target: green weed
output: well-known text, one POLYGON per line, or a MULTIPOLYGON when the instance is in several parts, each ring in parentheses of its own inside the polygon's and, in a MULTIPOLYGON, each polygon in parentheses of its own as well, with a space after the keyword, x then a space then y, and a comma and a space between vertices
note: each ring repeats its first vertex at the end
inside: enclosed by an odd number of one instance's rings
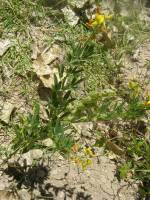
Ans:
POLYGON ((128 142, 126 146, 127 147, 126 158, 126 163, 121 166, 120 165, 119 172, 120 172, 119 176, 122 178, 126 178, 128 173, 132 170, 132 177, 136 180, 140 181, 140 185, 139 190, 141 197, 142 198, 146 197, 148 198, 150 194, 150 188, 149 190, 150 180, 150 145, 149 141, 143 138, 138 138, 134 136, 133 136, 131 141, 128 142))
POLYGON ((13 148, 15 152, 19 152, 23 153, 29 151, 29 150, 35 148, 37 145, 38 147, 38 141, 45 138, 46 136, 46 135, 40 121, 39 112, 40 112, 39 105, 36 105, 34 109, 34 110, 33 114, 28 114, 30 115, 26 117, 21 119, 21 123, 17 124, 14 126, 15 136, 13 140, 12 141, 12 148, 13 148))
POLYGON ((23 31, 24 32, 27 30, 30 25, 30 23, 38 23, 38 21, 44 17, 44 14, 42 6, 39 4, 29 0, 25 1, 13 0, 4 1, 2 0, 0 11, 4 29, 13 30, 21 32, 23 31))

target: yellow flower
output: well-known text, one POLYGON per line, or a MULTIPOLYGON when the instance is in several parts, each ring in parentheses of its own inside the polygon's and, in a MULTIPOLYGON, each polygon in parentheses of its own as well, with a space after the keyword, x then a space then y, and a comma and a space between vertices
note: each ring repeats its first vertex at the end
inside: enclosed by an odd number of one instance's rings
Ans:
POLYGON ((92 164, 92 160, 88 159, 84 160, 82 160, 81 165, 83 171, 85 171, 86 170, 88 166, 92 164))
POLYGON ((88 166, 92 164, 92 160, 91 159, 87 159, 78 157, 77 157, 73 158, 73 159, 75 163, 76 164, 81 167, 84 172, 86 170, 88 166))
POLYGON ((105 16, 104 15, 96 14, 95 18, 92 24, 92 26, 94 26, 101 25, 105 23, 105 16))
POLYGON ((150 100, 144 103, 146 104, 143 105, 147 106, 150 106, 150 100))
POLYGON ((95 156, 95 154, 91 147, 85 147, 84 150, 84 154, 88 156, 93 157, 95 156))
POLYGON ((95 18, 90 20, 89 21, 87 24, 89 27, 95 27, 104 26, 105 28, 105 21, 108 20, 112 19, 112 15, 108 15, 100 14, 96 13, 95 18))

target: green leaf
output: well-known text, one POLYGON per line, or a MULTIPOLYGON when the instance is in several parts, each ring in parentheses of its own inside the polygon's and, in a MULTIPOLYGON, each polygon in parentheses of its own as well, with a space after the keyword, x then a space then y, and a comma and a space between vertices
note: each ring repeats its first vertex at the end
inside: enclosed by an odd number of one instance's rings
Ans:
POLYGON ((59 77, 62 78, 64 73, 64 70, 65 68, 63 64, 59 66, 58 69, 59 73, 59 77))
POLYGON ((122 179, 126 178, 126 177, 128 173, 131 169, 132 165, 131 162, 128 162, 126 163, 119 168, 120 175, 120 179, 121 177, 122 179))
POLYGON ((67 94, 65 94, 63 99, 66 100, 70 97, 71 93, 71 90, 70 90, 65 93, 67 94))

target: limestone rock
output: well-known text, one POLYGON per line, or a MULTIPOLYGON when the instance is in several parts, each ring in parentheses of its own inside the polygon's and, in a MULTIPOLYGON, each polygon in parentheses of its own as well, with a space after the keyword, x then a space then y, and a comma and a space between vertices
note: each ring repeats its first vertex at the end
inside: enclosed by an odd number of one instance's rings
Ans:
POLYGON ((48 147, 53 147, 54 145, 53 140, 49 138, 46 139, 41 142, 43 146, 48 147))
POLYGON ((8 102, 5 102, 3 106, 2 110, 0 114, 0 120, 6 123, 7 125, 9 122, 11 114, 15 107, 12 103, 8 102))
POLYGON ((66 7, 62 9, 62 11, 66 19, 66 20, 70 26, 74 26, 77 25, 79 18, 71 8, 70 6, 66 6, 66 7))
POLYGON ((2 40, 1 38, 0 43, 0 56, 1 56, 8 50, 11 45, 11 44, 10 40, 6 39, 2 40))
POLYGON ((8 160, 8 165, 11 166, 15 166, 15 163, 19 163, 19 165, 23 167, 25 162, 27 166, 32 166, 32 164, 34 160, 38 160, 42 158, 43 154, 43 151, 39 149, 34 149, 29 151, 28 152, 21 155, 17 154, 12 157, 12 158, 8 160))

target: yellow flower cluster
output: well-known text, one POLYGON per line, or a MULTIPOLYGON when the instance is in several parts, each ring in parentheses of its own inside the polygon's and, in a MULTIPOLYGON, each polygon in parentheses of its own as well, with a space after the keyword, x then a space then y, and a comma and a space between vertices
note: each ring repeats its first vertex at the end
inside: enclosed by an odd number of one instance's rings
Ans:
POLYGON ((83 156, 80 156, 76 154, 79 152, 79 150, 78 146, 79 145, 75 144, 72 149, 73 151, 76 155, 71 159, 78 165, 81 166, 82 170, 84 171, 86 170, 88 166, 92 164, 92 162, 91 158, 94 157, 95 157, 95 153, 91 147, 87 146, 82 149, 83 151, 83 156))
POLYGON ((75 161, 76 164, 81 166, 82 170, 85 171, 86 170, 88 166, 92 164, 92 160, 90 159, 76 158, 75 161))
POLYGON ((96 13, 95 18, 88 20, 90 21, 86 24, 90 27, 100 27, 101 26, 106 27, 106 20, 108 20, 112 19, 112 15, 108 15, 100 14, 96 13))
POLYGON ((90 157, 94 157, 95 155, 95 153, 91 147, 88 146, 83 149, 85 155, 90 157))
POLYGON ((113 15, 108 15, 103 13, 100 7, 97 7, 94 17, 93 17, 86 23, 87 27, 92 28, 92 33, 90 39, 95 39, 97 41, 105 43, 105 44, 107 47, 111 47, 112 45, 111 36, 112 36, 111 32, 107 26, 106 25, 107 20, 111 20, 113 17, 113 15))

